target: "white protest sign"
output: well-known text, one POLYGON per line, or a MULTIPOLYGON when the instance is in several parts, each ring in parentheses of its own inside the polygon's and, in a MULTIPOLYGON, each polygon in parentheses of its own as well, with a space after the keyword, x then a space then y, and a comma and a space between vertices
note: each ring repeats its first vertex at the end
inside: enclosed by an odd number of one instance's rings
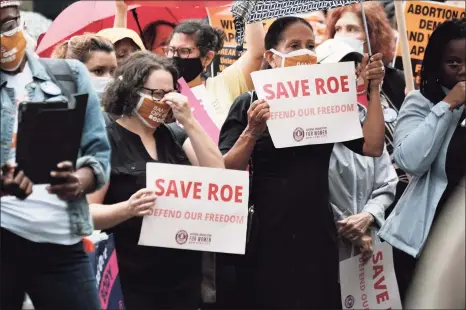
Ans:
POLYGON ((360 123, 357 103, 355 67, 353 62, 342 62, 344 63, 309 65, 303 65, 258 71, 251 74, 257 94, 259 99, 264 99, 270 104, 271 118, 266 122, 275 148, 281 148, 292 147, 305 145, 341 142, 362 138, 362 129, 360 123))
POLYGON ((245 254, 249 189, 249 174, 245 171, 228 170, 156 163, 147 163, 147 188, 153 189, 158 198, 151 215, 144 217, 138 245, 238 254, 245 254))
POLYGON ((392 248, 388 243, 375 244, 373 254, 370 260, 365 264, 361 259, 361 254, 340 262, 340 273, 341 295, 343 309, 402 309, 401 303, 393 262, 393 252, 392 248))

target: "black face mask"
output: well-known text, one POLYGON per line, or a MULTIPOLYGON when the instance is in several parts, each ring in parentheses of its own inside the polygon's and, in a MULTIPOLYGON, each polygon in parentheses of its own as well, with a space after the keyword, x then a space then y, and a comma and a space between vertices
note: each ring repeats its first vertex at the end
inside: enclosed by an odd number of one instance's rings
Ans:
POLYGON ((200 58, 187 58, 173 57, 172 59, 175 66, 176 66, 180 73, 181 77, 183 77, 187 83, 191 82, 193 80, 198 76, 201 74, 204 69, 201 62, 200 58))

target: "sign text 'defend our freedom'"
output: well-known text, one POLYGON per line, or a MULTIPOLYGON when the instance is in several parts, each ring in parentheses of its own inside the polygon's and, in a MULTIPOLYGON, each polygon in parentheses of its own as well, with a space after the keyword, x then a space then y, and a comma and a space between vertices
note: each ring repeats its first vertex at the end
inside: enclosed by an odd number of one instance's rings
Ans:
POLYGON ((249 174, 245 171, 240 171, 154 163, 147 163, 147 187, 153 189, 157 197, 156 205, 150 215, 144 217, 139 241, 141 245, 237 254, 244 254, 245 250, 249 191, 249 174))
POLYGON ((276 148, 292 147, 315 144, 342 142, 362 138, 362 130, 359 118, 359 112, 357 104, 355 71, 354 62, 317 65, 303 65, 259 71, 251 74, 259 100, 264 99, 269 103, 271 116, 267 123, 272 140, 276 148))

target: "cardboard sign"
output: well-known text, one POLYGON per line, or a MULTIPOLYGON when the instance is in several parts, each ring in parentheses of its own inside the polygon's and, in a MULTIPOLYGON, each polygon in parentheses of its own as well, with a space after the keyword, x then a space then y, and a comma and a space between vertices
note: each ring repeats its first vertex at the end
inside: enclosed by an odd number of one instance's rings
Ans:
MULTIPOLYGON (((457 18, 464 18, 466 15, 465 8, 451 6, 436 2, 422 1, 405 1, 404 7, 404 11, 406 22, 406 26, 414 77, 416 86, 420 86, 420 76, 424 54, 427 44, 432 33, 438 25, 445 21, 457 18)), ((397 57, 402 57, 401 49, 398 42, 397 53, 397 57)), ((401 59, 397 59, 397 62, 401 62, 401 59)))
POLYGON ((394 270, 393 259, 393 252, 392 247, 386 242, 375 245, 372 257, 365 265, 361 258, 361 254, 340 262, 340 274, 341 294, 343 309, 402 309, 397 282, 394 270))
POLYGON ((249 186, 249 174, 245 171, 240 171, 198 167, 153 163, 147 163, 147 188, 153 189, 158 197, 156 205, 150 216, 145 216, 143 220, 139 242, 140 245, 224 253, 241 254, 245 253, 248 208, 249 186))
POLYGON ((258 71, 251 74, 257 94, 259 99, 264 99, 269 103, 271 116, 267 123, 272 140, 276 148, 292 147, 305 145, 341 142, 362 138, 362 130, 359 119, 356 91, 356 82, 353 62, 331 64, 307 65, 258 71))
POLYGON ((201 92, 196 94, 190 88, 183 78, 182 78, 178 80, 181 89, 179 92, 187 97, 192 110, 193 115, 213 141, 218 145, 220 131, 218 126, 214 122, 211 116, 212 111, 210 110, 210 106, 208 106, 209 100, 206 96, 207 91, 205 90, 205 86, 201 85, 204 87, 205 92, 201 92))

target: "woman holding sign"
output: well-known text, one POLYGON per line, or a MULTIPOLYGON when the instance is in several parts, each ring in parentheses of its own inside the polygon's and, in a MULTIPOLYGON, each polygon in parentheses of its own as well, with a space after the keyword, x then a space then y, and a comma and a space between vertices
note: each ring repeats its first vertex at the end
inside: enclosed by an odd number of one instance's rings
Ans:
MULTIPOLYGON (((264 45, 264 28, 262 22, 247 24, 245 28, 245 39, 249 43, 247 51, 236 61, 230 66, 214 77, 206 78, 206 73, 214 59, 223 48, 225 39, 225 34, 222 29, 212 27, 205 20, 189 20, 176 25, 165 46, 152 46, 152 51, 158 53, 162 47, 166 56, 173 60, 181 75, 192 89, 195 95, 203 101, 204 106, 208 106, 207 110, 212 112, 211 116, 217 127, 221 127, 235 98, 246 91, 254 89, 253 83, 250 74, 255 71, 259 70, 263 61, 264 45)), ((116 0, 117 6, 115 21, 115 26, 126 27, 126 11, 124 1, 116 0)), ((144 35, 144 40, 152 40, 152 35, 146 38, 148 27, 144 35)), ((165 31, 161 34, 161 38, 169 32, 165 31)))
MULTIPOLYGON (((382 104, 384 108, 384 114, 386 130, 385 143, 394 165, 397 170, 399 180, 395 202, 401 197, 408 183, 408 175, 396 166, 393 160, 393 155, 394 141, 393 135, 396 125, 397 115, 405 97, 405 82, 403 72, 392 67, 391 63, 395 57, 396 49, 395 44, 396 40, 382 4, 376 1, 371 1, 362 3, 367 21, 371 52, 383 54, 383 61, 385 65, 386 73, 382 85, 382 104)), ((369 49, 367 45, 362 16, 361 4, 355 4, 329 10, 327 20, 327 37, 340 40, 350 45, 357 51, 361 53, 365 52, 367 53, 369 49)), ((388 213, 393 209, 394 203, 386 212, 388 213)))
POLYGON ((108 230, 114 234, 121 282, 125 304, 128 309, 167 309, 172 308, 197 309, 200 298, 201 278, 201 252, 148 247, 138 245, 143 216, 151 214, 156 202, 154 191, 146 189, 146 162, 157 162, 181 165, 196 165, 207 167, 223 168, 224 164, 219 150, 192 115, 186 97, 178 93, 178 73, 172 63, 166 59, 147 52, 139 52, 130 56, 115 72, 116 79, 109 85, 102 99, 108 113, 122 116, 118 120, 108 125, 107 130, 112 150, 110 182, 100 191, 89 197, 94 222, 96 229, 108 230), (171 112, 184 129, 180 128, 176 123, 164 124, 171 112))
POLYGON ((466 19, 448 21, 438 26, 429 39, 422 66, 420 91, 414 91, 408 95, 401 110, 395 133, 395 161, 405 171, 414 176, 411 183, 382 228, 379 235, 396 248, 404 252, 395 251, 395 266, 402 296, 406 289, 416 265, 416 260, 403 252, 415 257, 419 256, 429 235, 430 228, 437 218, 447 200, 465 175, 464 162, 465 164, 466 129, 464 124, 466 93, 466 19))
MULTIPOLYGON (((244 267, 241 273, 241 298, 247 308, 263 308, 310 309, 339 308, 338 265, 337 233, 329 203, 328 170, 333 144, 313 145, 278 149, 274 147, 266 122, 270 116, 269 104, 263 100, 257 100, 257 96, 246 93, 237 98, 221 131, 220 140, 220 149, 224 155, 226 168, 244 170, 249 166, 252 173, 251 203, 255 205, 255 215, 258 225, 253 227, 244 267)), ((312 28, 306 20, 296 17, 285 17, 274 20, 265 38, 267 68, 276 68, 296 64, 298 59, 315 63, 315 40, 312 28)), ((376 54, 369 60, 367 54, 363 60, 361 71, 366 83, 370 81, 370 92, 367 117, 363 127, 364 139, 345 142, 346 146, 360 154, 377 157, 382 154, 384 143, 384 124, 380 101, 379 87, 384 75, 384 71, 381 54, 376 54)))

